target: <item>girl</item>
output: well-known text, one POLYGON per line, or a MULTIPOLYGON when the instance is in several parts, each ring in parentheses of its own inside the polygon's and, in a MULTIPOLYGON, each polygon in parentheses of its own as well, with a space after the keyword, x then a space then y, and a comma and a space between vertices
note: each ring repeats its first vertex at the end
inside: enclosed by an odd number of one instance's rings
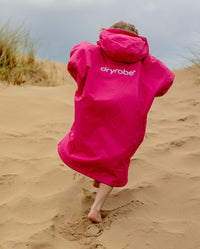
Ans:
POLYGON ((173 83, 174 75, 163 63, 152 56, 149 52, 148 42, 146 38, 138 35, 138 32, 134 25, 121 21, 114 24, 108 29, 104 29, 100 34, 100 38, 96 46, 86 41, 75 46, 70 53, 70 60, 68 64, 68 71, 77 83, 77 89, 75 95, 75 118, 71 129, 58 145, 58 151, 63 162, 73 169, 85 175, 94 179, 94 186, 99 188, 94 202, 87 217, 92 221, 98 223, 102 221, 100 211, 104 203, 113 187, 120 187, 126 185, 128 178, 128 170, 131 158, 143 140, 145 134, 147 115, 153 101, 154 97, 164 95, 173 83))

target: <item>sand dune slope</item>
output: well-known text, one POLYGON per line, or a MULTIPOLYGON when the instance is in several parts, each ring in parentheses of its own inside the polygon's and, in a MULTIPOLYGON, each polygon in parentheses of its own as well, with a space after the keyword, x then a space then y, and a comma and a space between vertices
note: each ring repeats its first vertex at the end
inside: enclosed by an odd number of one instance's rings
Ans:
POLYGON ((94 224, 87 220, 87 212, 94 198, 96 189, 92 187, 92 180, 77 173, 63 165, 57 154, 57 143, 68 131, 73 121, 73 97, 76 87, 69 78, 64 86, 52 87, 41 87, 27 86, 21 87, 0 85, 0 230, 0 249, 114 249, 159 249, 200 249, 200 97, 200 85, 195 83, 191 74, 188 70, 175 70, 176 78, 174 85, 164 97, 156 99, 149 114, 147 132, 144 142, 131 161, 129 176, 129 183, 123 188, 115 188, 105 205, 102 213, 103 217, 103 224, 94 224))

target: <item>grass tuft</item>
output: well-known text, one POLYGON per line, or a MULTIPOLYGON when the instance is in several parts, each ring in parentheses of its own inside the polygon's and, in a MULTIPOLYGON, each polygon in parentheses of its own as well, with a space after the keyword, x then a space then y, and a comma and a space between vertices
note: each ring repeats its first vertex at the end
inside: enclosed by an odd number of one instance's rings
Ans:
POLYGON ((191 66, 190 68, 193 73, 195 77, 196 82, 199 84, 200 84, 200 50, 199 45, 197 46, 195 46, 193 50, 190 51, 190 57, 187 58, 188 61, 191 66))
POLYGON ((44 63, 35 59, 36 50, 35 45, 33 41, 30 36, 30 32, 22 25, 13 30, 11 30, 10 26, 10 22, 8 22, 3 25, 0 25, 0 79, 8 82, 8 84, 20 85, 26 83, 30 84, 47 86, 50 85, 55 85, 49 78, 44 68, 44 63))

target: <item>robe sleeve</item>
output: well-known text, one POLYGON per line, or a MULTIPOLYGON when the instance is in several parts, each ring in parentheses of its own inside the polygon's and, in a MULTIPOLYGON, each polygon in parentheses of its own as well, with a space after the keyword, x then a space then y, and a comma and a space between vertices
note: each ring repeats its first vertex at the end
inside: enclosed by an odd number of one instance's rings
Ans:
POLYGON ((160 61, 151 55, 149 55, 147 66, 148 70, 147 70, 149 75, 151 79, 151 83, 155 93, 155 97, 163 96, 169 89, 171 86, 174 80, 175 75, 174 74, 171 70, 160 61))
POLYGON ((87 74, 88 70, 90 67, 90 53, 88 48, 89 48, 91 44, 89 42, 85 41, 86 42, 83 42, 74 46, 70 53, 70 59, 68 63, 67 68, 69 72, 76 82, 78 87, 77 92, 77 93, 79 96, 82 92, 87 74))

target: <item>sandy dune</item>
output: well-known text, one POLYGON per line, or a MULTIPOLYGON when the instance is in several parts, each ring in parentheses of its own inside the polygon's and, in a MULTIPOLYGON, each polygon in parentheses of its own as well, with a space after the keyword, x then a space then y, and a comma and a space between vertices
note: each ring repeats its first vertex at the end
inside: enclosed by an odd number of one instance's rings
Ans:
POLYGON ((129 183, 123 188, 115 188, 104 207, 102 224, 94 224, 87 220, 86 215, 95 195, 96 189, 92 187, 92 181, 64 166, 57 154, 57 143, 68 131, 73 121, 73 97, 76 87, 69 75, 62 79, 65 66, 60 66, 60 78, 65 84, 57 87, 13 86, 0 85, 0 245, 0 249, 134 249, 200 249, 200 85, 196 84, 189 70, 175 70, 176 78, 174 85, 164 97, 156 99, 149 114, 147 132, 144 142, 131 161, 129 176, 129 183))

